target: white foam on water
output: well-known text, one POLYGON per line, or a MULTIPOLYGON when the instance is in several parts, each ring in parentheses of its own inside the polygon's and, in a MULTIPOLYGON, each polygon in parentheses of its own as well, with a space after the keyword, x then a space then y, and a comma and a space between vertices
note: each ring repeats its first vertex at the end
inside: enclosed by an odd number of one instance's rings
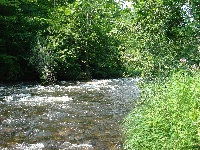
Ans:
POLYGON ((32 96, 28 94, 29 95, 22 94, 18 94, 20 95, 15 95, 5 96, 3 100, 9 102, 13 101, 22 102, 55 102, 62 101, 62 102, 74 100, 71 97, 65 96, 56 97, 52 96, 32 96))
POLYGON ((42 143, 37 143, 35 144, 17 144, 16 147, 17 149, 26 150, 42 150, 44 148, 44 144, 42 143))

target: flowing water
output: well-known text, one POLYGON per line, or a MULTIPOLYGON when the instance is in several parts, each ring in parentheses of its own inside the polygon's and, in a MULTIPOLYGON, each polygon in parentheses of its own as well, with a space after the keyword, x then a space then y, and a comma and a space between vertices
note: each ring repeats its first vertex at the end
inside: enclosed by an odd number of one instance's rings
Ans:
POLYGON ((139 93, 136 85, 137 79, 125 78, 123 79, 93 80, 89 82, 66 82, 64 81, 54 85, 43 86, 36 83, 27 83, 0 85, 0 149, 8 150, 12 149, 21 150, 44 150, 48 149, 73 150, 109 150, 122 149, 122 142, 123 142, 120 125, 124 117, 134 106, 135 102, 139 97, 139 93))

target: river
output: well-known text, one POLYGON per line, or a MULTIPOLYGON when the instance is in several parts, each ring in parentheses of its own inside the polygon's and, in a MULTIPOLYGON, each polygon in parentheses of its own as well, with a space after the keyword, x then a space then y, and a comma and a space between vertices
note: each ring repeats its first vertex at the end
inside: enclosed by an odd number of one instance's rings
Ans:
POLYGON ((0 149, 7 150, 13 149, 20 150, 44 150, 48 149, 73 150, 118 150, 122 149, 123 139, 121 129, 121 123, 125 115, 134 107, 135 103, 139 98, 139 91, 136 85, 139 79, 127 78, 123 78, 121 79, 93 80, 86 82, 70 82, 62 81, 53 85, 44 86, 37 83, 0 84, 0 149))

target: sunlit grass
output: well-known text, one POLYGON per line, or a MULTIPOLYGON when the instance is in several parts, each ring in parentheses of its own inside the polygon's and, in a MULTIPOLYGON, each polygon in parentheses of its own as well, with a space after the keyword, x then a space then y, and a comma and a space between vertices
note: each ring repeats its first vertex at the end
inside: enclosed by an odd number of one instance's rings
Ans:
POLYGON ((154 149, 158 150, 163 149, 200 149, 200 76, 199 72, 193 73, 189 73, 185 71, 181 71, 173 74, 168 80, 157 83, 146 84, 145 91, 146 91, 137 107, 126 117, 123 124, 125 140, 124 145, 124 149, 132 150, 150 149, 154 149))

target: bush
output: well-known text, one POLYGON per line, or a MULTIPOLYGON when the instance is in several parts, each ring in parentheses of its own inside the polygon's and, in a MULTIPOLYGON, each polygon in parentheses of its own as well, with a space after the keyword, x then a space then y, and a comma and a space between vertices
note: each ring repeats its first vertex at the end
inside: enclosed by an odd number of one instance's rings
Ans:
POLYGON ((134 149, 200 149, 200 76, 199 72, 178 71, 178 73, 174 73, 171 77, 163 82, 156 82, 146 85, 145 91, 146 91, 137 107, 126 117, 123 124, 124 132, 126 139, 124 143, 124 148, 129 150, 134 149))
POLYGON ((22 73, 22 71, 18 62, 17 57, 12 56, 4 54, 0 54, 0 82, 5 81, 14 80, 18 80, 22 73))

